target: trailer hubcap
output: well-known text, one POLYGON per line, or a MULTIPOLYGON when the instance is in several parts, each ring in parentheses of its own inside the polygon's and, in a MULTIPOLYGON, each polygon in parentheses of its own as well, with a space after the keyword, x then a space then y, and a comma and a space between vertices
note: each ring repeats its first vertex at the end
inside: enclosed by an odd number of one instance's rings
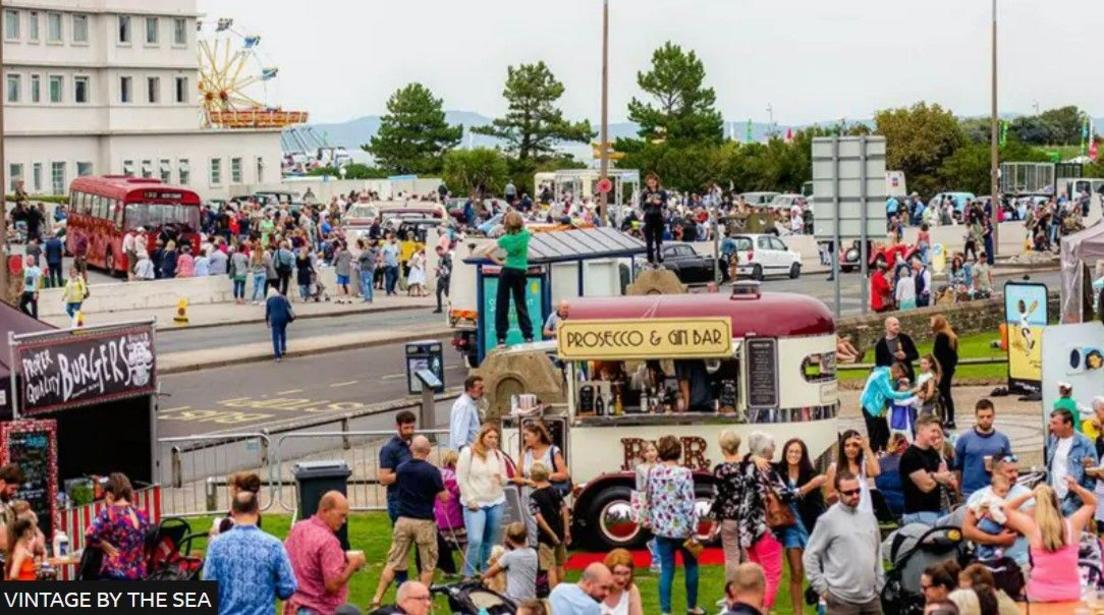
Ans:
POLYGON ((631 543, 640 531, 640 527, 635 518, 630 502, 623 500, 615 500, 606 504, 602 509, 599 516, 599 529, 610 543, 631 543))

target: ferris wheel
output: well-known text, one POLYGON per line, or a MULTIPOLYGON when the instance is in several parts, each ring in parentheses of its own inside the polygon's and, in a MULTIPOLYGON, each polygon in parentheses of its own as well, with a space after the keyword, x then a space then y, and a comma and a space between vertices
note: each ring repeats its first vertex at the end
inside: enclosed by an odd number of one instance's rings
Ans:
POLYGON ((221 18, 213 22, 199 21, 198 26, 199 81, 198 85, 204 117, 208 125, 232 127, 282 126, 306 121, 306 112, 282 111, 272 101, 278 98, 275 79, 279 69, 267 62, 260 52, 261 35, 246 33, 235 27, 233 19, 221 18))

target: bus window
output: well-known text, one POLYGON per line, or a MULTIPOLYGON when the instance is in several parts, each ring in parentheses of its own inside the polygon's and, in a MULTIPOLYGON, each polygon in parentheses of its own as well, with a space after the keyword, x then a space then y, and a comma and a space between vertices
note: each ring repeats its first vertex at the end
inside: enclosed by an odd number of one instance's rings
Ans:
POLYGON ((116 211, 118 203, 117 199, 105 199, 106 203, 104 211, 104 215, 102 217, 109 221, 114 222, 116 215, 116 211))
POLYGON ((115 225, 118 229, 123 229, 123 224, 124 208, 121 201, 114 201, 114 213, 113 218, 115 225))
POLYGON ((91 211, 91 215, 95 218, 104 218, 106 209, 106 199, 99 195, 95 195, 93 201, 91 211))

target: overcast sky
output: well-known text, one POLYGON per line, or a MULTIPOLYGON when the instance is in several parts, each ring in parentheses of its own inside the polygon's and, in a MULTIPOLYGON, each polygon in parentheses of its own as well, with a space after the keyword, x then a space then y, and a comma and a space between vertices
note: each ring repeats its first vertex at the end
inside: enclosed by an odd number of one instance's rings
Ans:
MULTIPOLYGON (((639 93, 634 76, 648 66, 652 51, 668 39, 696 52, 705 64, 708 85, 717 91, 717 104, 726 119, 767 121, 769 104, 778 123, 791 124, 870 117, 875 109, 910 104, 921 99, 945 105, 961 116, 989 113, 990 0, 611 0, 610 121, 625 120, 627 101, 639 93)), ((312 122, 335 122, 384 112, 388 95, 406 83, 419 80, 444 100, 445 109, 473 111, 494 117, 505 109, 501 93, 507 65, 544 60, 567 88, 561 104, 570 119, 600 119, 600 0, 197 0, 207 18, 232 17, 239 32, 263 34, 261 59, 279 68, 278 84, 267 91, 268 103, 310 111, 312 122)), ((999 10, 1001 34, 999 102, 1002 112, 1032 113, 1036 102, 1042 109, 1070 103, 1100 114, 1104 83, 1097 75, 1100 26, 1104 21, 1104 3, 1099 0, 1001 0, 999 10)))

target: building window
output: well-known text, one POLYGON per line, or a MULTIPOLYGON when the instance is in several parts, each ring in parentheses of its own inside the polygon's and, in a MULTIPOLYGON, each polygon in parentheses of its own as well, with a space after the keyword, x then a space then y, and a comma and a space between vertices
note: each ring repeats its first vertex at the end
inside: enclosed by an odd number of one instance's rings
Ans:
POLYGON ((23 165, 20 163, 9 163, 9 192, 15 192, 17 183, 23 179, 23 165))
POLYGON ((256 180, 258 184, 264 184, 264 161, 262 157, 256 157, 256 180))
POLYGON ((188 82, 187 77, 175 77, 175 103, 186 103, 187 101, 188 82))
POLYGON ((132 77, 120 77, 120 101, 123 103, 128 103, 132 102, 132 93, 131 89, 132 85, 132 77))
POLYGON ((182 185, 188 185, 190 182, 190 167, 188 159, 180 159, 178 162, 178 171, 179 183, 182 185))
POLYGON ((77 170, 77 176, 88 176, 93 174, 93 162, 76 162, 77 170))
POLYGON ((30 94, 32 103, 39 103, 41 99, 40 86, 41 86, 40 82, 41 80, 39 75, 30 75, 30 94))
POLYGON ((43 167, 42 163, 32 163, 32 193, 37 194, 42 194, 43 179, 42 170, 43 172, 43 167))
POLYGON ((62 43, 62 17, 61 13, 47 13, 47 42, 52 43, 62 43))
POLYGON ((74 102, 79 103, 89 103, 89 77, 85 76, 74 77, 74 102))
POLYGON ((29 40, 32 42, 39 42, 39 13, 36 11, 32 11, 28 13, 29 22, 28 20, 28 26, 29 40))
POLYGON ((174 32, 173 44, 177 46, 187 46, 187 23, 186 19, 180 18, 174 18, 173 22, 174 32))
POLYGON ((160 81, 159 77, 149 77, 147 80, 147 85, 148 103, 158 103, 160 100, 160 81))
POLYGON ((6 101, 9 103, 17 103, 20 101, 21 81, 21 75, 17 74, 8 74, 6 80, 6 101))
POLYGON ((211 186, 218 186, 222 184, 222 161, 219 157, 210 159, 209 177, 211 186))
POLYGON ((163 183, 171 183, 171 161, 168 159, 161 159, 159 162, 159 174, 160 178, 163 183))
POLYGON ((66 184, 66 162, 51 162, 51 182, 52 194, 57 195, 65 194, 66 184))
POLYGON ((123 167, 122 172, 124 176, 133 177, 135 173, 134 164, 133 160, 123 160, 123 167))
POLYGON ((88 19, 87 15, 73 15, 72 20, 72 37, 74 43, 88 43, 88 19))
POLYGON ((4 10, 5 28, 4 26, 5 40, 12 41, 18 41, 20 38, 20 14, 17 10, 4 10))
POLYGON ((118 44, 129 44, 132 42, 131 23, 131 16, 121 15, 118 18, 118 44))
POLYGON ((145 41, 147 45, 157 45, 159 41, 159 19, 156 17, 145 17, 146 33, 145 41))
POLYGON ((153 169, 151 160, 143 160, 141 163, 141 176, 144 178, 153 178, 153 169))
POLYGON ((240 157, 231 158, 231 183, 238 184, 242 183, 242 160, 240 157))
POLYGON ((59 103, 63 102, 63 77, 59 75, 51 75, 49 78, 49 95, 51 103, 59 103))

